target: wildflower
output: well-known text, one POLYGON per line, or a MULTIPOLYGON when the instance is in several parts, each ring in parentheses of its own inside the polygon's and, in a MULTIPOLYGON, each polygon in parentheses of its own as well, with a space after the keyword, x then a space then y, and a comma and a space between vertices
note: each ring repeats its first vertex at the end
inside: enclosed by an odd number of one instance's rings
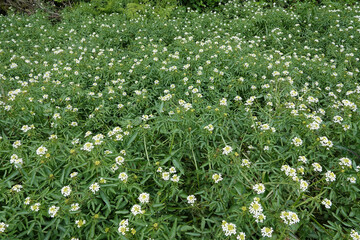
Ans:
POLYGON ((85 151, 92 152, 90 151, 94 148, 93 143, 88 142, 84 144, 84 146, 80 149, 85 151))
POLYGON ((242 159, 242 163, 241 166, 249 168, 251 164, 251 162, 250 161, 246 159, 242 159))
POLYGON ((254 215, 254 218, 257 220, 254 220, 258 223, 263 223, 263 222, 266 218, 266 216, 262 213, 258 213, 254 215))
POLYGON ((77 226, 79 228, 86 224, 86 220, 76 220, 75 223, 77 226))
POLYGON ((136 204, 137 205, 134 205, 131 209, 132 214, 135 216, 139 214, 143 214, 145 211, 141 209, 141 206, 136 204))
POLYGON ((23 185, 16 184, 18 185, 14 185, 11 189, 11 191, 16 192, 20 192, 23 187, 21 186, 23 185))
POLYGON ((118 178, 125 183, 127 182, 128 176, 126 172, 121 172, 123 173, 120 173, 118 178))
POLYGON ((220 101, 220 105, 225 106, 227 106, 227 99, 226 98, 222 98, 220 101))
POLYGON ((223 180, 222 176, 219 172, 219 174, 216 173, 212 175, 212 179, 213 179, 215 183, 217 183, 223 180))
POLYGON ((297 215, 296 213, 289 211, 282 211, 280 217, 284 222, 286 224, 290 225, 298 223, 300 220, 297 215))
POLYGON ((267 227, 263 227, 261 230, 262 236, 265 237, 272 237, 273 229, 274 228, 269 227, 271 228, 267 227))
POLYGON ((123 219, 119 224, 118 232, 122 234, 123 235, 127 234, 125 233, 129 231, 128 224, 129 226, 128 219, 123 219))
POLYGON ((19 148, 17 147, 21 146, 21 142, 22 141, 18 140, 16 141, 11 145, 15 148, 19 148))
POLYGON ((320 142, 321 146, 327 147, 326 148, 328 151, 330 147, 331 148, 333 145, 332 141, 328 140, 327 137, 323 136, 324 137, 320 137, 320 142))
POLYGON ((38 203, 33 204, 30 208, 32 211, 38 212, 40 209, 40 205, 42 204, 38 203))
POLYGON ((352 176, 353 177, 348 177, 347 180, 351 183, 356 183, 356 178, 352 176))
POLYGON ((233 148, 232 150, 232 147, 227 145, 227 146, 224 147, 223 150, 222 154, 227 155, 232 152, 233 148))
POLYGON ((353 229, 352 229, 350 234, 350 238, 351 236, 353 240, 360 240, 360 234, 353 229))
POLYGON ((331 171, 327 171, 325 174, 326 180, 328 182, 332 182, 336 180, 336 175, 332 172, 331 171))
POLYGON ((167 181, 167 179, 168 181, 170 177, 170 173, 168 172, 163 172, 162 175, 163 180, 167 181))
POLYGON ((321 202, 325 207, 329 209, 331 207, 332 203, 329 199, 325 198, 325 200, 324 198, 322 202, 321 202))
POLYGON ((301 179, 300 182, 300 190, 302 191, 306 191, 309 185, 310 184, 306 181, 301 179))
POLYGON ((57 213, 59 209, 59 207, 57 207, 53 205, 53 206, 50 207, 48 211, 49 214, 51 218, 54 218, 57 213))
POLYGON ((236 239, 239 240, 245 240, 246 236, 247 235, 243 232, 241 232, 237 235, 236 239))
POLYGON ((343 120, 344 119, 340 116, 334 116, 333 119, 334 123, 341 123, 343 120))
POLYGON ((96 181, 93 185, 92 183, 89 188, 94 194, 98 191, 99 191, 100 187, 100 186, 96 181))
POLYGON ((141 193, 138 198, 138 200, 142 203, 149 203, 149 196, 151 196, 147 193, 141 193))
POLYGON ((312 165, 314 169, 314 171, 318 172, 322 172, 322 168, 320 164, 315 162, 315 163, 312 164, 312 165))
POLYGON ((175 167, 171 167, 169 170, 170 173, 176 173, 176 168, 175 167))
POLYGON ((70 177, 73 178, 77 176, 78 174, 78 172, 74 172, 70 174, 70 177))
POLYGON ((305 163, 307 163, 307 158, 304 156, 299 156, 298 161, 305 163))
POLYGON ((301 146, 303 142, 300 138, 296 137, 292 139, 292 144, 296 146, 301 146))
POLYGON ((227 222, 223 220, 222 225, 223 232, 225 233, 225 236, 229 236, 237 234, 236 233, 236 225, 232 223, 227 223, 227 222))
POLYGON ((250 204, 249 211, 251 214, 256 215, 262 213, 263 209, 257 198, 254 198, 254 201, 250 204))
POLYGON ((54 119, 57 120, 55 119, 60 119, 61 117, 59 113, 55 113, 53 116, 54 119))
POLYGON ((79 203, 73 203, 72 205, 71 203, 70 211, 72 212, 76 211, 80 209, 79 203))
POLYGON ((349 158, 343 157, 345 158, 340 158, 340 160, 339 165, 343 167, 341 168, 348 167, 350 168, 352 164, 351 160, 349 158))
POLYGON ((0 222, 0 233, 6 232, 5 231, 6 229, 9 225, 3 222, 0 222))
POLYGON ((121 156, 119 156, 115 158, 116 164, 121 165, 124 163, 124 158, 121 156))
POLYGON ((178 175, 176 174, 174 174, 171 178, 170 180, 173 182, 179 182, 180 179, 178 175))
POLYGON ((62 195, 66 197, 69 196, 72 190, 71 190, 70 186, 65 186, 61 189, 61 193, 64 194, 62 195))
POLYGON ((259 128, 261 128, 259 129, 263 131, 270 130, 270 126, 267 124, 261 124, 259 128))
POLYGON ((345 132, 346 131, 350 129, 350 125, 346 124, 342 125, 342 126, 345 132))
POLYGON ((31 201, 30 197, 27 197, 24 201, 25 206, 26 205, 29 205, 30 203, 30 199, 31 201))
POLYGON ((255 184, 253 187, 253 189, 257 194, 261 194, 265 192, 265 188, 264 184, 260 183, 259 184, 255 184))
POLYGON ((196 197, 193 195, 189 195, 187 198, 188 203, 192 205, 190 206, 193 206, 196 200, 196 197))
POLYGON ((203 128, 207 130, 210 132, 211 134, 214 129, 214 126, 211 124, 208 125, 203 128))
POLYGON ((45 155, 47 151, 48 151, 46 147, 40 146, 37 150, 37 152, 36 150, 37 155, 41 156, 45 155))

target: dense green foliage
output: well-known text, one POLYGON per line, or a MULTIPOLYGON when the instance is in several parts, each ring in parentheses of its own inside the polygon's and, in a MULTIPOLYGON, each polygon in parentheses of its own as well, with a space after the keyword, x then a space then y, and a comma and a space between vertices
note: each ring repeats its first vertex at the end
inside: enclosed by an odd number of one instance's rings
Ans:
POLYGON ((50 22, 44 11, 28 16, 12 14, 0 18, 0 239, 242 239, 245 233, 247 239, 359 239, 360 205, 360 150, 360 117, 359 113, 360 97, 359 72, 360 4, 348 5, 332 2, 321 5, 309 2, 280 6, 265 3, 232 1, 221 5, 217 11, 201 13, 184 7, 135 3, 107 6, 99 1, 65 9, 59 22, 50 22))

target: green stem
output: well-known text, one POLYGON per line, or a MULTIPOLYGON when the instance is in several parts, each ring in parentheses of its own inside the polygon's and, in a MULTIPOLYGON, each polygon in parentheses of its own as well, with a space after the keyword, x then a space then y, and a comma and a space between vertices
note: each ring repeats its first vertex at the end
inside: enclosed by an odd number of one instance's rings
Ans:
POLYGON ((148 155, 146 143, 145 134, 144 137, 144 146, 147 160, 149 165, 150 165, 150 161, 148 155))

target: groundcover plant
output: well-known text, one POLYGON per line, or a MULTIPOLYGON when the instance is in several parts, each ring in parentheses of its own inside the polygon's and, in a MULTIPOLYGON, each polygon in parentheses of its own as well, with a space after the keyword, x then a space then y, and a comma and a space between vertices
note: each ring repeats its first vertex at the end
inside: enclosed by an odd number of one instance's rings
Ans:
POLYGON ((0 239, 348 239, 360 239, 360 166, 360 119, 359 115, 360 95, 359 73, 360 5, 331 2, 316 5, 307 2, 297 3, 283 7, 267 3, 231 1, 217 10, 203 13, 181 7, 174 7, 166 17, 160 16, 151 5, 142 5, 142 10, 131 14, 119 13, 95 15, 88 12, 89 2, 63 11, 61 22, 50 22, 42 12, 29 16, 11 14, 0 17, 0 194, 0 239))

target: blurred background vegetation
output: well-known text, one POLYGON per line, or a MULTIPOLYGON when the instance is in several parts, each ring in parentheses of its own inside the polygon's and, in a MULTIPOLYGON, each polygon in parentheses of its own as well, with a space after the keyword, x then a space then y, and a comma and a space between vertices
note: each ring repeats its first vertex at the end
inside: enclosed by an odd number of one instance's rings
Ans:
MULTIPOLYGON (((96 15, 106 13, 110 13, 121 12, 130 15, 138 11, 144 11, 146 7, 150 5, 161 11, 165 11, 164 15, 175 7, 178 6, 182 6, 190 8, 194 10, 203 11, 208 11, 220 9, 219 7, 224 4, 230 1, 228 0, 0 0, 0 14, 6 15, 10 12, 16 12, 30 15, 39 10, 48 13, 50 19, 56 21, 61 20, 61 10, 66 7, 75 8, 85 3, 89 3, 87 9, 90 13, 96 15)), ((310 2, 316 4, 323 4, 327 2, 326 0, 258 0, 258 2, 271 2, 279 6, 286 7, 298 2, 310 2)), ((350 4, 357 1, 355 0, 339 0, 336 2, 350 4)))

